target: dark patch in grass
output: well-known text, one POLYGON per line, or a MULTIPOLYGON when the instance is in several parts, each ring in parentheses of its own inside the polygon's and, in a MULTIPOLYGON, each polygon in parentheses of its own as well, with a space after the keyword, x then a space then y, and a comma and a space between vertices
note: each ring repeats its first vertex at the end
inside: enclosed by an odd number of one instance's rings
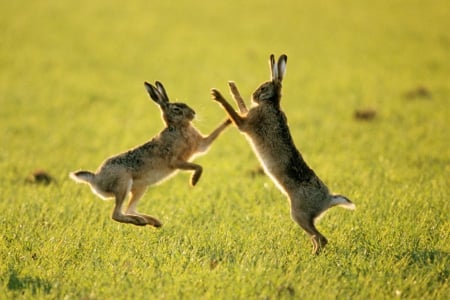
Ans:
POLYGON ((445 170, 446 166, 450 166, 450 158, 446 159, 443 159, 429 155, 424 155, 417 158, 413 161, 412 165, 418 167, 416 168, 423 169, 433 167, 438 169, 442 168, 441 169, 445 170))
POLYGON ((358 109, 354 111, 354 118, 357 120, 369 121, 374 119, 377 113, 376 110, 368 108, 369 109, 358 109))
MULTIPOLYGON (((450 254, 447 252, 436 250, 415 250, 408 253, 405 253, 396 257, 399 258, 408 257, 408 264, 411 266, 427 267, 437 265, 441 262, 448 262, 443 265, 447 265, 450 258, 450 254)), ((436 280, 443 283, 448 281, 450 274, 450 270, 447 268, 439 270, 436 270, 436 280)))
POLYGON ((285 296, 289 296, 291 297, 295 295, 295 289, 290 285, 283 285, 278 288, 278 296, 280 297, 285 296))
POLYGON ((54 178, 46 171, 44 170, 36 170, 29 175, 26 180, 27 183, 37 184, 48 185, 53 182, 55 182, 54 178))
POLYGON ((448 260, 450 254, 442 251, 434 250, 417 250, 410 253, 411 261, 414 263, 425 265, 433 264, 439 261, 440 261, 444 260, 445 256, 448 260))
POLYGON ((259 166, 254 169, 249 171, 248 174, 253 178, 259 176, 264 176, 265 174, 265 173, 262 167, 259 166))
POLYGON ((429 89, 423 86, 419 86, 417 87, 412 89, 404 93, 404 98, 408 100, 425 99, 431 99, 432 97, 432 95, 429 89))
POLYGON ((211 259, 209 264, 210 270, 213 270, 218 266, 219 262, 219 261, 215 259, 211 259))
POLYGON ((17 291, 30 290, 34 296, 38 291, 42 291, 46 294, 49 294, 52 288, 51 283, 38 277, 25 276, 21 277, 18 274, 16 270, 11 270, 9 276, 7 286, 8 290, 13 291, 17 291))

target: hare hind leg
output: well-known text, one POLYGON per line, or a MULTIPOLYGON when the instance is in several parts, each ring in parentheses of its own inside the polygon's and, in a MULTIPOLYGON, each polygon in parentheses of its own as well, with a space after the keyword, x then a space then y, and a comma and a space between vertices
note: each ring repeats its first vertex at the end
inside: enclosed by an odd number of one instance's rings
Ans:
POLYGON ((131 190, 131 196, 126 213, 128 215, 141 217, 145 219, 147 223, 146 224, 156 227, 161 227, 162 225, 161 221, 151 216, 144 214, 138 213, 137 210, 137 205, 139 201, 144 194, 147 188, 144 186, 133 186, 131 190))
POLYGON ((114 192, 115 198, 115 205, 112 216, 112 219, 118 222, 125 223, 130 223, 139 226, 143 226, 147 225, 147 220, 141 216, 125 214, 122 211, 123 203, 130 192, 133 181, 130 178, 127 183, 123 182, 116 187, 114 192))
POLYGON ((328 242, 326 238, 317 230, 314 224, 314 218, 311 216, 300 211, 291 210, 291 214, 293 219, 303 230, 305 230, 310 237, 313 245, 313 253, 318 254, 325 246, 328 242))

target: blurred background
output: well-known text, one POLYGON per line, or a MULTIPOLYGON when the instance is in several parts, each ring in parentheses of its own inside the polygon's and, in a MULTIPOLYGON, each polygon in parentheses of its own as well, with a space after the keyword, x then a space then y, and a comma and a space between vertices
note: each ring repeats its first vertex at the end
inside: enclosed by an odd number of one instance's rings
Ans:
POLYGON ((449 241, 450 115, 450 2, 446 0, 336 0, 157 1, 145 0, 0 0, 0 212, 0 297, 52 299, 135 299, 156 295, 162 298, 218 298, 307 299, 444 299, 448 292, 449 241), (246 140, 232 126, 217 140, 208 154, 195 160, 205 168, 198 186, 189 188, 189 173, 183 172, 158 187, 150 188, 139 208, 161 219, 165 225, 161 230, 122 225, 110 220, 112 204, 99 201, 88 189, 69 180, 68 173, 78 169, 94 170, 105 158, 148 141, 163 128, 159 110, 146 93, 142 82, 162 81, 171 99, 186 102, 197 111, 196 127, 206 134, 226 117, 222 109, 209 96, 213 86, 229 98, 227 81, 234 80, 246 101, 259 84, 269 79, 268 55, 288 55, 287 72, 283 82, 282 107, 288 118, 293 139, 307 162, 332 190, 346 195, 355 202, 357 209, 353 212, 335 209, 324 217, 318 227, 331 240, 323 256, 310 257, 310 241, 290 218, 286 199, 262 172, 246 140))

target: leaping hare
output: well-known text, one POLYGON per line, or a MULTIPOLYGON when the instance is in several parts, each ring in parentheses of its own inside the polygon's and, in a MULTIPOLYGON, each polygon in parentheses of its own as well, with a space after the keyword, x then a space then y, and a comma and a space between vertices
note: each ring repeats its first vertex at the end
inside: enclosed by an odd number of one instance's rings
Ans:
POLYGON ((314 223, 317 218, 329 208, 338 205, 351 209, 355 208, 354 204, 348 199, 341 195, 332 195, 326 186, 306 163, 297 149, 291 136, 286 117, 280 106, 282 80, 286 70, 287 56, 282 54, 276 64, 273 54, 270 59, 271 80, 260 85, 252 95, 252 101, 254 106, 248 111, 233 81, 229 83, 231 92, 240 109, 240 113, 236 112, 220 93, 217 89, 212 89, 212 96, 215 101, 219 102, 235 125, 248 139, 253 149, 261 163, 267 175, 273 180, 276 185, 290 200, 292 219, 310 235, 313 245, 313 252, 317 253, 327 244, 327 240, 316 228, 314 223))
POLYGON ((227 120, 220 125, 208 136, 204 137, 191 123, 195 116, 195 111, 184 103, 171 103, 163 86, 160 82, 156 81, 155 86, 145 82, 145 86, 150 96, 160 107, 163 120, 166 126, 159 134, 150 141, 126 152, 111 157, 105 160, 95 173, 88 171, 79 171, 71 173, 70 177, 78 182, 88 183, 95 194, 104 199, 114 197, 115 205, 112 216, 115 221, 142 226, 149 225, 159 228, 163 224, 157 219, 151 216, 139 213, 136 210, 138 202, 145 192, 148 186, 156 184, 172 175, 178 170, 186 170, 194 172, 191 178, 191 185, 195 186, 202 173, 202 166, 189 162, 195 154, 206 152, 212 143, 231 122, 227 120), (122 210, 123 203, 131 192, 131 197, 125 214, 122 210))

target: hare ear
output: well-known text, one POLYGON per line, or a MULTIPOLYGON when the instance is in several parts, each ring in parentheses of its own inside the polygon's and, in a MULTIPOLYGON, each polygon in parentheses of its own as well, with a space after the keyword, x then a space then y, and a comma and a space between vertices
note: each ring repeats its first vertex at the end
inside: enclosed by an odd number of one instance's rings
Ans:
POLYGON ((166 102, 163 98, 163 95, 159 92, 157 88, 154 87, 154 86, 147 82, 144 82, 145 87, 150 96, 152 100, 158 104, 158 105, 163 106, 167 103, 166 102))
POLYGON ((278 79, 278 69, 276 64, 274 55, 272 53, 270 56, 269 62, 271 74, 271 80, 273 81, 278 79))
POLYGON ((278 62, 277 69, 278 67, 278 79, 280 82, 282 81, 286 71, 287 60, 287 56, 284 54, 279 57, 278 62))
POLYGON ((157 81, 156 80, 155 84, 158 90, 163 97, 165 102, 169 102, 169 99, 165 89, 161 82, 157 81))

